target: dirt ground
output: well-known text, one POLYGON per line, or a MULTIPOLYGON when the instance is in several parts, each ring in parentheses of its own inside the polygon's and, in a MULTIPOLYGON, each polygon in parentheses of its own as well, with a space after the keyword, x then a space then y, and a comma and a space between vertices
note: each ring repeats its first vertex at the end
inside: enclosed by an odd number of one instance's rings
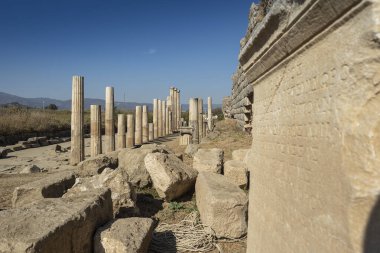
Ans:
MULTIPOLYGON (((18 151, 9 154, 9 157, 5 159, 0 159, 0 211, 11 208, 11 198, 15 187, 43 178, 50 174, 59 172, 63 170, 73 170, 76 168, 69 165, 69 152, 55 153, 55 145, 48 146, 18 151), (25 166, 30 164, 34 164, 47 171, 43 173, 27 174, 18 174, 25 166)), ((145 189, 137 189, 137 205, 140 210, 140 216, 153 218, 158 222, 173 224, 180 222, 190 213, 197 210, 195 202, 195 193, 191 192, 177 200, 169 203, 162 201, 158 196, 155 190, 150 187, 145 189)), ((251 147, 251 137, 247 134, 238 129, 234 121, 227 119, 216 123, 215 130, 202 140, 199 148, 220 148, 224 150, 225 156, 225 161, 231 159, 232 150, 247 148, 251 147)), ((183 159, 186 164, 192 166, 192 158, 184 154, 186 146, 179 146, 178 135, 172 135, 154 142, 167 145, 173 151, 179 154, 183 154, 183 159)), ((238 242, 217 242, 223 252, 234 253, 242 253, 246 251, 246 241, 242 240, 238 242)), ((86 147, 85 152, 88 158, 90 150, 89 147, 90 140, 86 138, 85 143, 86 147)), ((64 148, 69 148, 70 142, 59 144, 64 148)), ((220 251, 215 249, 210 253, 216 253, 220 251)))

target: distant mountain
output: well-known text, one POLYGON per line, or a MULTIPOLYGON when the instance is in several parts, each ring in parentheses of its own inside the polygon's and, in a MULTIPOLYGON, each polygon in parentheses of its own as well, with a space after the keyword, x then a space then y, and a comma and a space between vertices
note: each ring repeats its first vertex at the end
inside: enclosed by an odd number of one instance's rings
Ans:
MULTIPOLYGON (((48 98, 25 98, 2 92, 0 92, 0 105, 12 103, 18 103, 29 107, 38 108, 43 108, 43 106, 48 106, 49 104, 53 104, 57 105, 58 109, 67 109, 67 110, 71 109, 71 100, 60 100, 48 98)), ((130 110, 134 109, 138 105, 147 105, 150 112, 152 109, 152 103, 123 102, 119 102, 115 101, 115 105, 117 108, 130 110)), ((89 109, 91 104, 101 105, 103 110, 106 102, 102 99, 85 98, 84 105, 85 109, 89 109)), ((187 111, 189 107, 188 104, 182 104, 182 110, 187 111)), ((221 107, 221 104, 214 104, 213 107, 216 108, 221 107)), ((206 103, 204 109, 207 109, 207 105, 206 103)))

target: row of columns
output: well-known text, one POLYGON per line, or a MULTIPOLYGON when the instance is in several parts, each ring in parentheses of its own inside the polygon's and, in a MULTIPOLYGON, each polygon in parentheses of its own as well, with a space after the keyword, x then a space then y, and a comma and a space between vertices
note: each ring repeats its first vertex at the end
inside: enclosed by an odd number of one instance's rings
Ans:
MULTIPOLYGON (((131 147, 145 143, 167 135, 179 130, 181 114, 180 96, 180 92, 177 88, 171 87, 169 95, 166 100, 153 99, 153 123, 148 123, 148 109, 146 105, 142 106, 136 106, 135 118, 133 114, 128 114, 126 118, 124 114, 118 114, 117 121, 117 143, 115 143, 114 92, 114 87, 106 87, 105 114, 105 153, 115 151, 115 144, 117 149, 131 147)), ((72 83, 72 98, 71 151, 70 162, 73 166, 84 160, 84 131, 83 127, 84 123, 84 77, 80 76, 73 76, 72 83)), ((95 156, 102 153, 101 123, 101 105, 91 105, 91 156, 95 156)))
POLYGON ((192 129, 192 143, 200 143, 201 141, 206 135, 207 130, 212 131, 213 124, 212 109, 212 98, 208 96, 208 105, 207 118, 203 110, 203 99, 201 98, 191 98, 189 101, 189 125, 192 129))

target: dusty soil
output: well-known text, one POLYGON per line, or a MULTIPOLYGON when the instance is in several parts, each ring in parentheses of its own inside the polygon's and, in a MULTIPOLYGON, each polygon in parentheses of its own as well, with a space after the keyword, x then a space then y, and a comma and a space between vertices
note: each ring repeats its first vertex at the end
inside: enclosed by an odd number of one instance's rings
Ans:
MULTIPOLYGON (((63 170, 75 170, 75 167, 69 166, 69 152, 55 153, 55 145, 48 146, 18 151, 9 154, 9 157, 5 159, 0 159, 0 211, 6 209, 11 208, 11 198, 15 187, 43 178, 50 174, 59 172, 63 170), (43 173, 27 174, 18 174, 25 166, 30 164, 34 164, 47 171, 43 173)), ((140 210, 140 216, 153 218, 158 222, 173 224, 180 222, 190 213, 197 210, 195 202, 195 194, 192 192, 174 201, 167 203, 161 200, 154 189, 150 188, 137 190, 137 205, 140 210)), ((226 120, 216 122, 216 129, 203 140, 199 148, 212 148, 216 147, 224 149, 225 155, 225 160, 231 159, 231 155, 233 150, 244 148, 249 148, 251 145, 251 138, 248 134, 241 131, 232 120, 226 120)), ((183 154, 184 163, 192 166, 192 158, 184 154, 186 146, 179 146, 178 135, 171 135, 154 142, 161 144, 166 144, 174 153, 183 154)), ((238 242, 217 242, 223 252, 240 253, 246 252, 246 241, 242 240, 238 242)), ((85 152, 88 158, 90 150, 89 147, 90 140, 85 138, 85 143, 86 147, 85 152)), ((64 148, 70 147, 70 142, 59 144, 64 148)), ((210 252, 215 253, 220 252, 216 249, 210 252)))

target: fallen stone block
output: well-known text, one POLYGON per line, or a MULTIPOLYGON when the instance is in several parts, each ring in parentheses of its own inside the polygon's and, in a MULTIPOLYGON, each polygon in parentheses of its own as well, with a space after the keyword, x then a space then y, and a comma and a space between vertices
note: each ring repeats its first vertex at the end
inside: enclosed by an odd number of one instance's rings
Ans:
POLYGON ((65 194, 67 190, 73 186, 75 182, 75 177, 73 172, 64 172, 50 175, 45 178, 23 185, 14 189, 12 200, 12 207, 20 207, 33 202, 46 198, 58 198, 65 194))
POLYGON ((35 165, 28 165, 24 167, 19 173, 22 174, 26 174, 37 173, 42 172, 42 169, 35 165))
POLYGON ((94 239, 94 252, 97 253, 111 252, 114 253, 143 253, 148 252, 149 245, 152 237, 154 227, 154 223, 152 219, 148 218, 140 218, 134 217, 132 218, 118 219, 110 222, 105 225, 97 230, 94 239))
POLYGON ((247 233, 247 219, 248 199, 244 191, 234 184, 229 181, 225 176, 208 172, 200 172, 197 179, 195 187, 196 197, 196 202, 200 215, 202 223, 212 228, 218 238, 239 238, 243 236, 247 233))
POLYGON ((93 252, 93 236, 97 227, 101 226, 112 219, 112 210, 111 193, 109 189, 103 189, 101 190, 82 193, 74 197, 49 199, 44 199, 21 208, 5 210, 0 212, 0 248, 0 252, 18 252, 28 253, 32 252, 47 253, 89 253, 93 252))
POLYGON ((185 150, 185 154, 186 154, 191 157, 193 157, 196 152, 198 151, 199 147, 199 145, 197 144, 191 144, 187 145, 187 146, 185 150))
POLYGON ((232 160, 235 160, 244 162, 247 154, 249 150, 250 149, 237 149, 239 150, 234 150, 232 153, 232 160))
POLYGON ((152 178, 153 184, 156 190, 160 197, 165 198, 165 200, 169 201, 178 197, 189 191, 194 186, 197 175, 197 171, 183 163, 180 159, 173 154, 154 153, 146 155, 144 160, 146 168, 152 178))
POLYGON ((199 149, 195 154, 193 160, 193 168, 197 170, 198 172, 203 171, 205 171, 217 173, 221 174, 222 173, 223 163, 224 153, 222 149, 214 148, 210 149, 199 149))
POLYGON ((248 171, 247 166, 243 161, 237 160, 231 160, 224 163, 224 174, 226 178, 235 184, 242 188, 246 187, 248 183, 248 171))
POLYGON ((119 169, 113 170, 109 168, 105 168, 100 175, 96 175, 88 178, 77 178, 74 186, 70 189, 67 192, 64 196, 74 196, 81 192, 85 192, 95 190, 93 189, 107 188, 111 189, 112 194, 111 195, 113 207, 114 215, 116 217, 124 217, 129 214, 135 212, 136 204, 136 195, 135 191, 133 187, 129 181, 128 176, 123 170, 119 169))
POLYGON ((151 179, 149 174, 145 166, 144 159, 147 154, 156 152, 161 153, 167 153, 171 152, 165 146, 154 144, 144 144, 140 148, 130 149, 125 149, 121 150, 118 157, 119 163, 119 168, 123 170, 128 174, 130 182, 136 187, 143 188, 151 184, 151 179))
POLYGON ((79 172, 81 176, 90 176, 100 174, 105 168, 109 168, 114 169, 118 167, 118 159, 119 151, 115 151, 105 154, 97 155, 99 156, 89 158, 81 162, 77 165, 79 172))

